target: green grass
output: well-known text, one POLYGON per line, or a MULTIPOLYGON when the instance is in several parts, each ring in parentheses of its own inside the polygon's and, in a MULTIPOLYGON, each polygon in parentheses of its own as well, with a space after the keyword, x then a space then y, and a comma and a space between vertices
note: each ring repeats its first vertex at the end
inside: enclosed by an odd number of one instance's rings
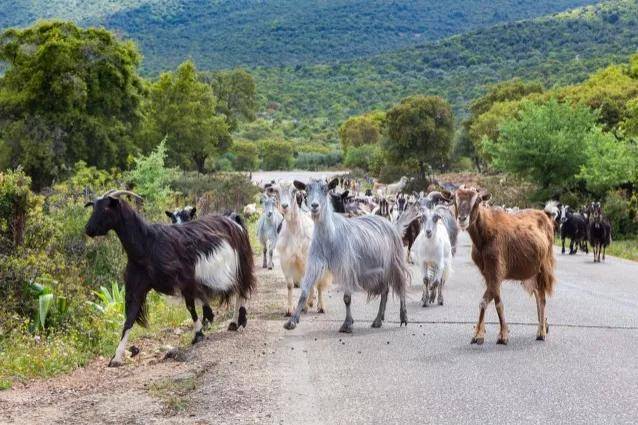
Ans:
POLYGON ((606 253, 607 254, 634 261, 638 261, 638 239, 630 239, 624 240, 612 241, 611 245, 607 248, 606 253))
MULTIPOLYGON (((85 365, 97 356, 111 357, 118 343, 121 331, 121 324, 124 318, 118 313, 113 315, 97 315, 82 329, 67 329, 45 335, 35 335, 29 332, 26 325, 21 329, 15 329, 0 339, 0 389, 10 388, 14 382, 40 378, 49 378, 85 365)), ((149 306, 149 327, 145 329, 135 324, 128 343, 133 346, 140 338, 160 339, 166 329, 181 327, 190 328, 192 323, 188 312, 181 303, 173 303, 155 293, 151 293, 148 298, 149 306)), ((189 344, 192 335, 186 330, 179 338, 179 345, 189 344)))

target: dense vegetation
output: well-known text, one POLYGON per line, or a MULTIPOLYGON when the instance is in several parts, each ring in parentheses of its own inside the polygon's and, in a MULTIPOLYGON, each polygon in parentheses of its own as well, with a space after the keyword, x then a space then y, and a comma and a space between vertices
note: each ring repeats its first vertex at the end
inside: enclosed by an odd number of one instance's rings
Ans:
POLYGON ((261 68, 254 71, 262 107, 270 106, 273 116, 283 118, 290 117, 313 120, 306 125, 320 129, 328 123, 338 123, 352 115, 375 109, 385 109, 402 98, 416 93, 438 95, 448 100, 453 106, 458 116, 462 116, 468 103, 483 93, 486 84, 518 77, 539 82, 548 87, 581 81, 592 71, 608 64, 622 61, 635 50, 638 43, 638 4, 634 1, 619 0, 538 19, 495 26, 429 43, 416 47, 378 55, 368 58, 330 64, 261 68))
POLYGON ((193 59, 200 69, 215 69, 242 66, 274 66, 329 62, 363 56, 409 46, 500 23, 536 17, 591 3, 591 0, 468 0, 460 2, 455 0, 416 0, 408 1, 370 0, 267 0, 83 0, 16 0, 9 2, 0 2, 0 28, 31 25, 36 18, 59 18, 72 20, 83 25, 102 25, 137 41, 145 57, 143 68, 145 72, 155 74, 162 70, 173 69, 186 59, 193 59))

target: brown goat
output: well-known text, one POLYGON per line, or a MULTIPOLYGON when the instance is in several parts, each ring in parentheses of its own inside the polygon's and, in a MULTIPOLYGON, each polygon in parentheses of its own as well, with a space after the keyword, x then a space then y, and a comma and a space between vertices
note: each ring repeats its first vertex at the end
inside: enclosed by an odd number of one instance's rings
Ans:
POLYGON ((490 302, 494 300, 500 323, 500 331, 497 344, 507 344, 509 335, 504 315, 504 308, 500 295, 501 282, 506 279, 521 281, 524 288, 535 296, 539 323, 536 340, 544 340, 549 330, 545 313, 546 297, 551 295, 555 284, 553 243, 554 231, 552 222, 544 212, 535 210, 523 210, 513 215, 480 204, 490 199, 491 195, 472 188, 468 189, 461 187, 455 193, 456 216, 461 229, 468 231, 473 243, 472 258, 486 281, 486 289, 479 307, 479 317, 471 343, 483 344, 485 332, 485 311, 490 302))

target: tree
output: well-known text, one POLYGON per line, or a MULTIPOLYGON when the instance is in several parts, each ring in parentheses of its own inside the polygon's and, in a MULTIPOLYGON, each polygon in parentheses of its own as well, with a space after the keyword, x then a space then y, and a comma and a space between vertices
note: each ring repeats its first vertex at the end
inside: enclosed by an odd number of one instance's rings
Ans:
POLYGON ((290 143, 282 141, 273 140, 264 142, 261 147, 261 160, 262 158, 261 168, 265 170, 285 170, 291 168, 293 161, 293 148, 290 143))
POLYGON ((524 81, 520 79, 513 79, 490 86, 485 94, 472 102, 469 107, 470 115, 463 123, 460 140, 466 142, 465 151, 470 151, 478 169, 490 160, 482 146, 482 141, 486 137, 491 140, 498 140, 498 129, 501 123, 515 115, 520 99, 535 93, 542 93, 543 88, 540 83, 524 81))
POLYGON ((351 117, 342 124, 339 129, 339 135, 342 148, 346 154, 350 147, 359 147, 363 145, 376 144, 381 140, 382 123, 385 115, 381 112, 376 112, 363 115, 351 117))
POLYGON ((588 148, 601 133, 597 127, 597 115, 585 106, 579 105, 573 106, 553 99, 541 105, 526 101, 522 103, 520 112, 516 118, 508 120, 501 126, 498 142, 488 141, 484 142, 486 149, 494 159, 493 164, 498 169, 525 177, 539 184, 543 189, 552 188, 563 188, 575 185, 577 175, 588 158, 588 148))
POLYGON ((609 190, 626 183, 638 183, 638 147, 634 142, 618 139, 611 133, 606 133, 597 128, 588 135, 587 148, 587 161, 581 166, 578 177, 584 180, 588 189, 600 196, 605 194, 609 190))
POLYGON ((359 168, 365 171, 369 171, 379 154, 379 145, 371 145, 369 144, 356 147, 351 147, 348 151, 345 157, 344 165, 350 168, 359 168))
POLYGON ((450 150, 453 134, 454 118, 449 103, 437 96, 418 96, 405 98, 387 112, 386 121, 388 140, 383 146, 389 155, 389 159, 395 163, 415 162, 418 166, 421 178, 425 178, 426 170, 426 164, 434 168, 439 168, 446 162, 450 150))
POLYGON ((146 141, 145 147, 148 151, 157 140, 167 137, 168 155, 168 163, 187 169, 195 169, 200 172, 204 172, 206 158, 211 155, 218 155, 224 152, 232 142, 225 116, 216 113, 217 101, 210 86, 199 80, 195 66, 191 61, 186 61, 174 72, 162 73, 157 81, 150 86, 148 99, 145 106, 147 121, 142 138, 146 141))
POLYGON ((163 139, 148 156, 140 156, 136 158, 134 167, 125 176, 134 186, 135 191, 147 201, 157 207, 164 206, 160 204, 165 201, 171 193, 170 184, 177 178, 178 172, 176 168, 169 168, 165 166, 165 161, 167 156, 166 139, 163 139))
POLYGON ((256 95, 256 89, 254 80, 250 73, 242 69, 236 69, 227 71, 220 71, 209 74, 204 74, 203 79, 211 85, 214 94, 218 100, 216 109, 217 113, 225 115, 231 131, 236 129, 239 121, 254 121, 257 108, 256 95))
POLYGON ((141 57, 132 43, 119 41, 112 33, 102 29, 81 29, 72 23, 44 21, 26 29, 9 29, 0 36, 0 61, 7 65, 5 73, 0 79, 0 137, 11 154, 10 168, 20 165, 32 176, 34 189, 40 188, 73 167, 76 162, 82 160, 99 168, 124 167, 130 153, 135 151, 132 135, 141 121, 140 104, 144 87, 137 71, 141 57))
POLYGON ((235 141, 230 150, 234 157, 233 160, 233 168, 238 171, 251 171, 256 169, 259 161, 258 148, 256 143, 248 141, 235 141))

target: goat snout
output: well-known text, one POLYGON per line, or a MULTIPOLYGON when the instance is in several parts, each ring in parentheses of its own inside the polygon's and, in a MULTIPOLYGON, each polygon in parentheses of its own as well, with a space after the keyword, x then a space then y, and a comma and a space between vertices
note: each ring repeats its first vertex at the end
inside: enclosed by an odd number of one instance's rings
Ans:
POLYGON ((288 208, 288 204, 286 203, 282 203, 281 207, 282 207, 283 210, 287 210, 288 208))
POLYGON ((319 208, 319 204, 317 202, 313 202, 311 205, 311 207, 313 210, 317 210, 319 208))
POLYGON ((430 238, 431 238, 432 234, 432 230, 428 229, 425 232, 427 237, 430 238))

